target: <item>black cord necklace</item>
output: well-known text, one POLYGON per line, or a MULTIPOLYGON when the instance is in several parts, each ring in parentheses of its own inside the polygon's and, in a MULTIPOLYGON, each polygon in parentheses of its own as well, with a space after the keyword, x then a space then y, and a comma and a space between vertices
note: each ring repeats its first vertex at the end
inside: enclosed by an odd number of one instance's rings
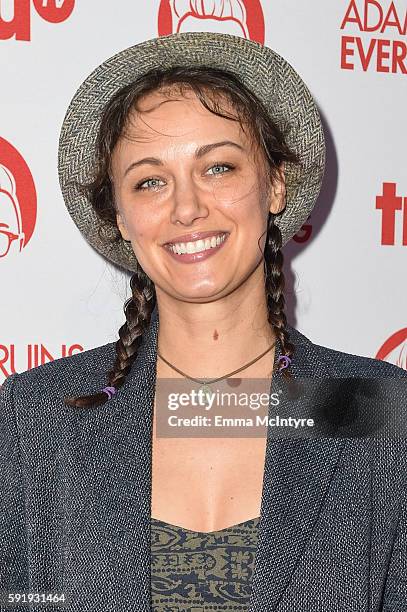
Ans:
POLYGON ((200 379, 190 376, 184 372, 177 368, 162 356, 158 350, 157 355, 170 367, 177 372, 186 378, 195 382, 201 383, 200 384, 199 390, 202 390, 205 395, 210 394, 212 391, 210 385, 216 382, 227 378, 247 368, 254 363, 260 359, 272 349, 275 345, 277 341, 274 341, 271 346, 262 353, 257 357, 251 361, 240 368, 228 373, 225 375, 208 381, 204 381, 200 379))

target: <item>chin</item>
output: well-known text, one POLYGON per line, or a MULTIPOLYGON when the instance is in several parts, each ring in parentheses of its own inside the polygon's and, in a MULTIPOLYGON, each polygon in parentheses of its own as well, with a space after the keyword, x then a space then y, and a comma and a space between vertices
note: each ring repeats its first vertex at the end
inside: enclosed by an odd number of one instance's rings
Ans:
MULTIPOLYGON (((189 286, 187 290, 184 288, 180 288, 177 292, 182 299, 205 303, 205 302, 209 302, 219 298, 220 294, 222 293, 222 289, 217 286, 205 287, 201 287, 194 289, 189 286)), ((173 289, 177 289, 174 286, 173 289)))

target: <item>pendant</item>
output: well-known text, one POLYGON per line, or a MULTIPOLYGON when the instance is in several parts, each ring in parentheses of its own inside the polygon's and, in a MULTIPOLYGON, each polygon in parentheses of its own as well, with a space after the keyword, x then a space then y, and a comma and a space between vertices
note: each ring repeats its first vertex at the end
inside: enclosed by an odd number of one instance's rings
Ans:
POLYGON ((200 386, 199 391, 201 391, 202 389, 204 396, 205 394, 207 401, 212 395, 212 391, 210 387, 207 383, 204 383, 204 384, 200 386))

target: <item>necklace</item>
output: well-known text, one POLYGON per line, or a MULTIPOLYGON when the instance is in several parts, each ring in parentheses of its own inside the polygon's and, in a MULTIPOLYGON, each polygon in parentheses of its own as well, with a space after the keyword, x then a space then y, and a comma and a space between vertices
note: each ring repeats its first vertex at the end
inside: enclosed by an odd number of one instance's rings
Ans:
POLYGON ((177 372, 186 378, 195 382, 200 383, 199 391, 202 390, 204 394, 208 397, 211 393, 211 389, 210 385, 216 382, 227 378, 247 368, 251 365, 257 361, 272 349, 275 345, 277 341, 274 341, 271 346, 262 353, 257 357, 251 361, 240 368, 233 371, 221 377, 216 378, 208 381, 204 381, 190 376, 184 372, 177 368, 162 356, 158 350, 157 355, 170 367, 177 372))

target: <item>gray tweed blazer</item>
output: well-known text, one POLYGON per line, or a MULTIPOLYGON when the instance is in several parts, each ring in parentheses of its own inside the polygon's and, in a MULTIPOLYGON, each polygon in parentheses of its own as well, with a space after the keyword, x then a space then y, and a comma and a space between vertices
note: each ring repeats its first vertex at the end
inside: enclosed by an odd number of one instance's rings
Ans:
MULTIPOLYGON (((156 311, 125 384, 107 404, 81 412, 63 405, 66 395, 95 392, 106 385, 106 371, 111 367, 115 350, 115 342, 8 377, 0 393, 0 592, 66 593, 68 603, 65 608, 33 606, 34 611, 64 609, 68 612, 146 612, 150 610, 150 539, 152 410, 154 389, 158 319, 156 311)), ((407 450, 405 438, 374 439, 327 437, 315 439, 268 439, 267 444, 259 535, 249 612, 401 612, 407 610, 407 450)), ((340 352, 312 343, 306 336, 289 326, 296 349, 293 371, 296 376, 341 377, 407 378, 407 372, 388 363, 340 352)), ((0 603, 0 611, 13 609, 0 603)))

